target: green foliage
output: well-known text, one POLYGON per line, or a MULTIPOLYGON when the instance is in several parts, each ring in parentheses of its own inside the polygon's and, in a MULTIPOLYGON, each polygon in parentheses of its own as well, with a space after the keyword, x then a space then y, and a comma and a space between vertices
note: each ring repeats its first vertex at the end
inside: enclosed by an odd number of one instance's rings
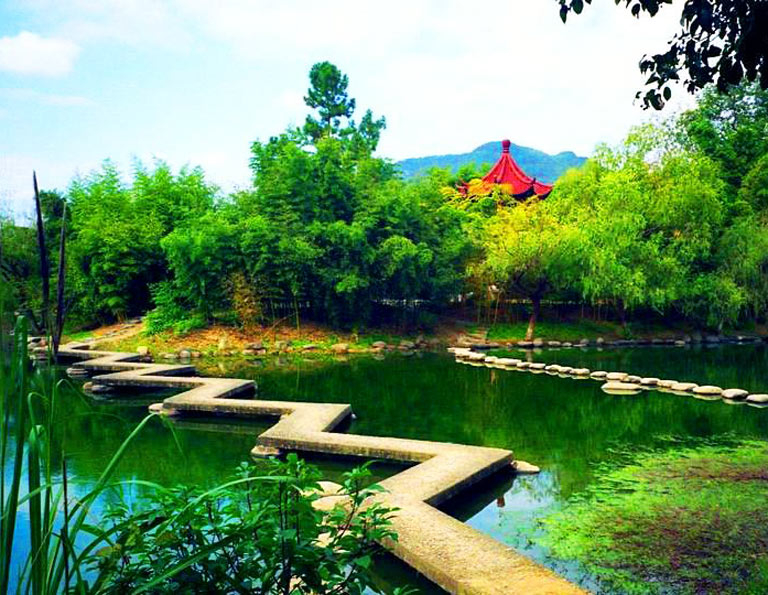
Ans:
MULTIPOLYGON (((683 4, 680 21, 681 29, 668 44, 668 49, 662 53, 645 56, 640 62, 640 71, 649 75, 646 83, 649 88, 643 96, 644 107, 662 108, 671 97, 671 82, 679 80, 681 71, 686 73, 685 87, 691 94, 714 82, 720 92, 726 92, 729 87, 743 81, 758 81, 763 89, 768 88, 768 59, 764 34, 768 27, 768 5, 762 0, 689 0, 683 4)), ((653 17, 666 5, 672 4, 672 0, 614 0, 617 5, 624 4, 636 18, 644 11, 653 17)), ((591 4, 591 0, 558 0, 561 18, 565 23, 570 12, 581 14, 585 3, 591 4)))
POLYGON ((123 504, 112 508, 107 517, 110 529, 117 536, 112 545, 97 552, 89 561, 98 575, 92 589, 108 593, 143 592, 176 593, 180 591, 230 593, 255 592, 270 594, 274 593, 361 594, 371 585, 370 569, 373 555, 380 550, 377 540, 397 538, 389 527, 390 510, 370 499, 379 491, 376 486, 362 487, 371 473, 364 467, 346 473, 339 494, 346 502, 326 512, 316 505, 323 502, 319 490, 320 472, 291 454, 285 462, 271 461, 258 468, 244 462, 232 480, 211 490, 183 487, 155 492, 148 501, 133 508, 123 504))
POLYGON ((555 557, 580 561, 587 571, 613 590, 629 593, 762 593, 768 585, 767 560, 763 553, 768 543, 767 519, 762 503, 768 494, 765 469, 768 462, 768 449, 764 442, 745 442, 725 446, 708 444, 631 455, 627 466, 601 468, 598 481, 585 491, 572 497, 565 507, 542 521, 546 532, 534 538, 551 549, 555 557))
POLYGON ((72 217, 70 241, 71 262, 69 272, 72 290, 70 299, 75 305, 74 315, 84 320, 110 321, 146 310, 150 302, 149 286, 168 277, 168 264, 161 248, 161 240, 175 228, 211 209, 216 189, 206 183, 201 170, 183 168, 175 177, 165 163, 157 162, 152 172, 137 163, 132 185, 125 186, 116 167, 107 160, 101 170, 74 181, 69 189, 72 217))

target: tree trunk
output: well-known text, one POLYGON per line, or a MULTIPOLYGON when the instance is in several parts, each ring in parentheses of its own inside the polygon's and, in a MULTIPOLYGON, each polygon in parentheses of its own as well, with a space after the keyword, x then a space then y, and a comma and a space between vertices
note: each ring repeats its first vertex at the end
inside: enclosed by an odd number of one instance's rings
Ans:
POLYGON ((539 295, 535 295, 531 297, 532 301, 532 309, 525 337, 525 341, 530 341, 533 339, 537 320, 540 314, 541 296, 539 295))

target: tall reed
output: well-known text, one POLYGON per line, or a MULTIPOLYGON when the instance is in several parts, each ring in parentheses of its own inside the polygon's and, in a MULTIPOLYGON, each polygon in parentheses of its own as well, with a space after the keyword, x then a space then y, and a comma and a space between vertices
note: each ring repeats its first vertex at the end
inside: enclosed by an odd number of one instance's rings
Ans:
POLYGON ((114 454, 95 483, 86 487, 75 500, 70 492, 71 478, 67 477, 65 451, 55 451, 53 433, 64 381, 56 381, 52 368, 45 362, 35 376, 41 382, 33 382, 28 351, 28 325, 25 317, 19 317, 10 336, 0 329, 0 418, 2 425, 0 436, 0 595, 8 593, 27 593, 42 595, 70 592, 85 592, 86 582, 83 573, 86 558, 100 547, 111 545, 119 526, 105 530, 90 523, 93 508, 101 495, 112 486, 115 470, 130 444, 154 415, 149 415, 140 422, 114 454), (20 532, 18 526, 21 509, 29 516, 27 533, 20 532))

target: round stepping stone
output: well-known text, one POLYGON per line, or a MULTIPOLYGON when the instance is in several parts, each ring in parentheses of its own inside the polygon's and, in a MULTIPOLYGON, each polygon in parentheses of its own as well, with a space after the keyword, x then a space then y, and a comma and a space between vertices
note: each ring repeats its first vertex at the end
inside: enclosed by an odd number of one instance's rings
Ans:
POLYGON ((485 358, 485 362, 488 363, 495 363, 497 362, 499 358, 495 356, 486 356, 485 358))
POLYGON ((699 386, 693 389, 694 394, 698 395, 707 396, 721 396, 723 391, 721 387, 709 385, 702 385, 704 386, 699 386))
POLYGON ((677 381, 675 380, 668 380, 664 379, 666 380, 659 380, 656 385, 662 388, 669 388, 673 385, 677 383, 677 381))
POLYGON ((595 371, 591 372, 590 377, 594 379, 605 379, 607 375, 607 372, 603 371, 595 371))
POLYGON ((641 377, 636 375, 629 375, 624 381, 626 382, 639 384, 641 380, 641 377))
POLYGON ((650 377, 644 377, 646 378, 641 378, 640 383, 643 386, 656 386, 660 382, 660 378, 650 377))
POLYGON ((569 374, 572 372, 573 368, 569 366, 561 366, 559 370, 559 373, 562 374, 569 374))
POLYGON ((547 364, 541 363, 532 363, 528 366, 530 370, 541 371, 545 369, 546 365, 547 364))
POLYGON ((746 402, 753 404, 768 405, 768 394, 751 394, 746 397, 746 402))
POLYGON ((625 380, 628 376, 628 374, 623 372, 608 372, 605 378, 609 381, 621 382, 625 380))
POLYGON ((672 385, 669 388, 674 391, 679 392, 690 392, 699 387, 696 383, 686 382, 677 382, 672 385))
POLYGON ((740 401, 746 399, 749 393, 745 390, 737 388, 731 388, 723 390, 722 395, 723 399, 729 400, 740 401))
POLYGON ((556 372, 560 370, 560 366, 556 364, 549 364, 551 365, 547 365, 545 368, 546 371, 551 371, 556 372))
POLYGON ((520 360, 516 358, 499 358, 496 363, 505 366, 509 366, 513 367, 517 365, 521 360, 520 360))
POLYGON ((590 370, 587 368, 576 368, 571 371, 571 372, 574 376, 585 377, 590 375, 590 370))
POLYGON ((529 368, 531 364, 529 362, 523 361, 519 361, 516 365, 517 368, 520 369, 525 369, 529 368))
POLYGON ((614 381, 609 381, 602 385, 601 389, 608 394, 625 395, 632 395, 640 393, 641 390, 637 384, 614 381))

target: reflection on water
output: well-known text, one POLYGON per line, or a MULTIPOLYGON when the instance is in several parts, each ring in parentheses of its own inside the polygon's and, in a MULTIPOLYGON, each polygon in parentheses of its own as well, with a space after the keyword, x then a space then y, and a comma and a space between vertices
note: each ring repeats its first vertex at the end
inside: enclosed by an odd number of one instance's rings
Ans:
MULTIPOLYGON (((501 447, 513 450, 517 457, 543 467, 540 475, 519 477, 497 476, 444 505, 446 512, 552 566, 544 551, 530 547, 522 532, 544 513, 594 481, 596 463, 614 460, 623 450, 664 445, 668 436, 699 438, 728 434, 746 438, 768 438, 768 411, 653 392, 631 397, 608 396, 600 391, 600 383, 456 364, 451 357, 440 354, 423 354, 408 358, 393 354, 380 362, 371 358, 355 358, 325 366, 311 361, 285 367, 248 365, 237 361, 223 362, 204 372, 255 379, 259 387, 256 398, 350 403, 358 417, 348 427, 349 432, 501 447)), ((207 485, 226 478, 238 463, 245 460, 269 421, 236 421, 226 418, 198 418, 152 423, 128 451, 119 469, 119 479, 138 478, 170 485, 181 483, 207 485)), ((694 349, 668 347, 613 350, 556 350, 533 355, 536 360, 627 372, 768 392, 768 349, 762 346, 720 346, 694 349)), ((86 400, 74 388, 65 394, 58 421, 56 441, 67 451, 69 469, 82 481, 93 481, 125 437, 145 415, 147 405, 165 395, 142 397, 124 395, 105 401, 86 400)), ((409 581, 425 593, 434 590, 395 560, 378 561, 380 586, 386 590, 409 581)), ((333 480, 355 462, 317 457, 314 461, 333 480)), ((376 480, 398 472, 394 465, 374 466, 376 480)), ((557 566, 558 571, 577 577, 577 568, 557 566)))

